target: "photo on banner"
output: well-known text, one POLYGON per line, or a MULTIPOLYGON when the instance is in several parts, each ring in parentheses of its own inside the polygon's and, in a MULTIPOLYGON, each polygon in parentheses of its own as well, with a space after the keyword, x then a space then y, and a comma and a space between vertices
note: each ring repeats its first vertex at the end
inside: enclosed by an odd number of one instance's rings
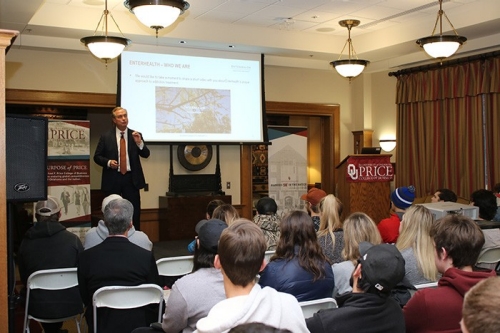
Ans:
POLYGON ((278 215, 283 216, 293 210, 304 210, 304 203, 300 198, 302 194, 307 192, 307 127, 269 126, 268 129, 269 140, 272 144, 268 146, 268 158, 269 194, 276 202, 278 206, 278 215))
POLYGON ((50 120, 48 126, 48 149, 47 176, 48 194, 59 199, 61 206, 61 214, 60 221, 68 230, 79 236, 82 241, 86 232, 90 227, 91 222, 90 175, 90 121, 50 120))

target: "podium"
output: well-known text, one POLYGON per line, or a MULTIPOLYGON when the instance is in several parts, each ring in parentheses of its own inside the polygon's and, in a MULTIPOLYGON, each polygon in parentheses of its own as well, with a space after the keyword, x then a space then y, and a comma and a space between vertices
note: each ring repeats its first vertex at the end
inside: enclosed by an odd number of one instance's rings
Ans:
POLYGON ((343 204, 344 218, 355 212, 365 212, 377 224, 383 219, 389 217, 390 203, 390 183, 394 177, 394 172, 393 167, 390 161, 391 154, 355 154, 347 156, 337 167, 338 171, 338 180, 337 195, 339 199, 343 204))

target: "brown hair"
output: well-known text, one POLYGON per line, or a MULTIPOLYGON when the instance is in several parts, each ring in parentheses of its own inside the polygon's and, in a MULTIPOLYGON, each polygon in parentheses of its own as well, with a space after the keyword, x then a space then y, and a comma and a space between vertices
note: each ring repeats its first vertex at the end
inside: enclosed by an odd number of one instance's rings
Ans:
POLYGON ((219 219, 225 222, 228 226, 232 224, 235 220, 239 219, 239 214, 237 210, 230 204, 222 204, 215 208, 213 212, 212 217, 214 219, 219 219))
POLYGON ((275 255, 271 256, 271 261, 278 258, 283 258, 288 261, 297 257, 300 266, 314 276, 313 282, 325 276, 324 265, 328 260, 324 254, 322 249, 317 241, 317 237, 311 217, 304 211, 292 211, 281 219, 280 228, 281 233, 277 245, 275 255), (299 246, 298 254, 295 253, 295 246, 299 246))
POLYGON ((213 200, 212 200, 207 204, 206 213, 207 214, 209 219, 212 218, 213 213, 216 208, 221 205, 225 204, 225 202, 219 199, 215 199, 213 200))
POLYGON ((221 266, 224 273, 234 285, 245 287, 254 281, 262 265, 267 247, 266 240, 262 231, 259 227, 252 222, 246 219, 238 219, 222 232, 219 242, 218 253, 221 266))
POLYGON ((467 216, 454 214, 450 214, 443 217, 435 222, 431 229, 431 236, 433 239, 437 253, 440 254, 443 248, 446 249, 448 256, 452 259, 454 267, 459 268, 467 266, 474 266, 477 260, 485 241, 483 232, 475 222, 467 216))
POLYGON ((481 333, 500 332, 500 316, 498 316, 498 309, 500 306, 500 277, 491 277, 479 282, 466 293, 464 300, 463 308, 462 312, 463 322, 469 333, 481 333))

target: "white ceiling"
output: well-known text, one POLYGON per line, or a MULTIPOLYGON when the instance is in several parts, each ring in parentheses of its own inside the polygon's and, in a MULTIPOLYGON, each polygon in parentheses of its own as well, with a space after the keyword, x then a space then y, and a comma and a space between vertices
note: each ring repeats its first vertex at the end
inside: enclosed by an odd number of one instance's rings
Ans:
MULTIPOLYGON (((415 43, 418 38, 431 35, 439 8, 438 1, 424 0, 187 0, 191 6, 171 27, 161 30, 157 39, 154 30, 145 27, 123 6, 123 0, 108 0, 108 7, 124 36, 133 41, 129 49, 138 51, 154 48, 163 50, 165 46, 188 47, 206 49, 217 49, 264 53, 267 65, 291 66, 324 69, 329 68, 329 62, 338 59, 347 37, 347 29, 339 26, 338 21, 345 19, 357 19, 361 21, 360 26, 352 29, 351 38, 359 58, 370 61, 367 72, 398 69, 433 62, 415 43)), ((16 40, 13 47, 63 49, 88 52, 79 40, 83 36, 93 35, 104 9, 104 0, 0 0, 0 29, 18 30, 22 33, 16 40)), ((500 49, 500 0, 443 0, 443 9, 459 34, 469 39, 453 58, 500 49)), ((120 35, 116 27, 111 20, 109 24, 110 35, 120 35)), ((453 33, 449 24, 443 20, 443 33, 453 33)))

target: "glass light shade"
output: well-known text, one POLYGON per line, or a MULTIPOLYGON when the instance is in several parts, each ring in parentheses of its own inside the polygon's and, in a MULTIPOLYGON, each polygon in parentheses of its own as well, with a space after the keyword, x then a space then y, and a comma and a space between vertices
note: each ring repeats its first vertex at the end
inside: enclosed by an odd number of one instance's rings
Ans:
POLYGON ((344 60, 333 61, 330 63, 336 70, 341 76, 348 78, 352 78, 357 76, 362 73, 365 67, 368 65, 369 61, 364 60, 352 59, 344 60))
POLYGON ((179 8, 171 6, 165 5, 142 5, 133 8, 134 13, 142 24, 154 29, 161 29, 169 26, 176 21, 182 11, 179 8))
POLYGON ((385 140, 379 140, 380 146, 383 151, 388 152, 389 152, 395 149, 396 145, 396 140, 392 139, 389 139, 385 140))
POLYGON ((425 52, 430 56, 434 58, 445 58, 449 57, 455 53, 458 49, 467 39, 463 36, 449 35, 442 35, 438 36, 433 36, 422 38, 417 40, 417 44, 424 48, 425 52))
POLYGON ((108 60, 113 59, 120 55, 124 49, 131 41, 127 38, 111 36, 91 36, 87 37, 81 38, 81 42, 82 42, 88 47, 92 54, 99 58, 104 60, 108 60))

